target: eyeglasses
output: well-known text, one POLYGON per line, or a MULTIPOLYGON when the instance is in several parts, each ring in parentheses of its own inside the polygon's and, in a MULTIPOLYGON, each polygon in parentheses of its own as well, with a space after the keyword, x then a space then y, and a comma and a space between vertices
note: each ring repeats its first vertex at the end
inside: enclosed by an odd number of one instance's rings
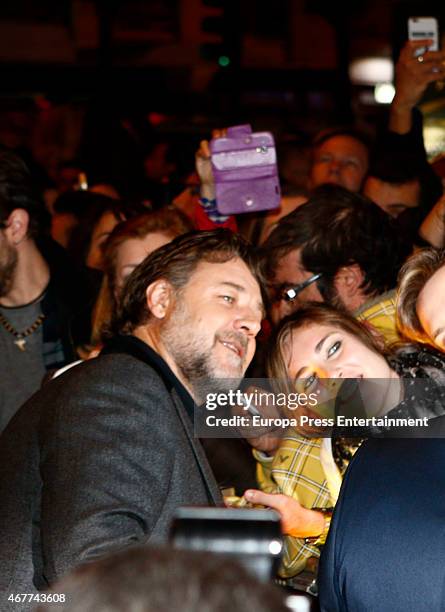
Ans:
POLYGON ((281 299, 286 300, 284 301, 290 302, 294 300, 304 289, 312 284, 318 280, 324 274, 318 273, 307 279, 303 282, 288 289, 283 291, 281 295, 281 299))

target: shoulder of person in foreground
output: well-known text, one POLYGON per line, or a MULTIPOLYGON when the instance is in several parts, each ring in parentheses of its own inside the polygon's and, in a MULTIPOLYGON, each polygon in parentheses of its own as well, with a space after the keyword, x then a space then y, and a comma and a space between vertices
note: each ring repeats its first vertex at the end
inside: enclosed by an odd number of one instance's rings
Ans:
POLYGON ((325 612, 347 610, 360 612, 365 609, 375 609, 376 601, 381 602, 384 610, 413 610, 427 612, 443 610, 443 592, 444 568, 441 562, 443 547, 442 517, 445 511, 443 439, 369 439, 357 452, 346 474, 338 503, 335 510, 329 535, 321 557, 319 573, 319 590, 321 610, 325 612))

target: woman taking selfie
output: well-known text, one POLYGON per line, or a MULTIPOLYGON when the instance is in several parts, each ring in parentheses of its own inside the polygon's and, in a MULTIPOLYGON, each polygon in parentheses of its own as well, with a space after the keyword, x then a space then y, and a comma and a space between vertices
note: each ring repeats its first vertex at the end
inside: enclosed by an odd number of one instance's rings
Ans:
POLYGON ((431 248, 421 250, 411 256, 401 270, 399 276, 397 299, 397 324, 400 331, 407 339, 432 346, 445 353, 445 251, 431 248))
MULTIPOLYGON (((423 417, 432 418, 445 412, 445 357, 422 347, 406 347, 388 355, 381 349, 379 339, 355 319, 324 304, 305 306, 283 322, 275 334, 268 362, 268 376, 274 380, 287 380, 282 391, 288 392, 297 390, 309 394, 324 386, 348 379, 357 379, 371 385, 372 393, 369 404, 364 406, 367 415, 386 415, 390 417, 423 417), (425 379, 423 384, 418 384, 418 379, 425 379)), ((255 451, 261 491, 245 491, 245 498, 250 502, 275 508, 282 515, 283 531, 290 537, 286 538, 282 576, 291 577, 306 569, 314 569, 329 528, 330 514, 336 502, 344 472, 361 440, 338 437, 338 431, 334 438, 308 437, 308 431, 288 430, 273 450, 269 447, 268 452, 255 451)), ((368 395, 361 393, 362 401, 368 395)), ((388 433, 378 429, 377 434, 388 433)))

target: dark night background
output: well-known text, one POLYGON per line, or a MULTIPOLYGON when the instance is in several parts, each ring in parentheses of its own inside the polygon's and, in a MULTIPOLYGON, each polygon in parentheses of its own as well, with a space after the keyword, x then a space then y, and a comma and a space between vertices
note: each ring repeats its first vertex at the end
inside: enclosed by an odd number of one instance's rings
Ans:
MULTIPOLYGON (((441 23, 444 16, 437 13, 439 3, 374 0, 327 2, 319 0, 277 0, 273 2, 198 0, 17 0, 0 4, 0 142, 12 148, 27 147, 51 175, 55 166, 81 155, 98 157, 107 150, 121 150, 121 163, 131 166, 132 150, 165 132, 185 140, 184 154, 214 127, 251 121, 255 129, 270 129, 278 137, 302 134, 310 135, 327 125, 351 123, 371 132, 386 110, 385 105, 375 104, 371 85, 351 83, 347 70, 354 60, 365 57, 395 58, 406 37, 406 21, 409 15, 435 15, 441 23)), ((435 122, 445 130, 442 106, 433 100, 443 94, 430 87, 430 111, 435 122)))

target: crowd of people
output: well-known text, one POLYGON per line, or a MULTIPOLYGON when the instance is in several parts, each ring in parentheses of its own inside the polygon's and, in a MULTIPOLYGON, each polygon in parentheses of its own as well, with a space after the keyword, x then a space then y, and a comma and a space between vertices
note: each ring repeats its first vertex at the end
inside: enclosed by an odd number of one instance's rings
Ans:
POLYGON ((162 547, 179 506, 265 506, 280 515, 285 547, 278 575, 289 589, 301 590, 308 579, 322 610, 444 610, 442 540, 445 493, 443 472, 445 413, 445 181, 427 160, 417 105, 429 83, 445 77, 445 52, 427 51, 420 62, 414 52, 426 42, 407 42, 397 64, 395 97, 390 109, 388 125, 373 144, 353 127, 332 128, 316 135, 308 152, 299 147, 294 174, 289 146, 278 160, 283 196, 281 209, 267 214, 223 215, 219 211, 207 140, 197 150, 195 179, 167 204, 160 199, 165 174, 176 168, 164 149, 153 144, 150 169, 156 150, 165 162, 150 182, 150 199, 120 199, 116 184, 98 185, 87 190, 62 189, 55 200, 40 192, 24 160, 7 148, 0 149, 0 349, 3 357, 0 394, 0 610, 30 610, 42 592, 64 593, 64 600, 47 601, 38 609, 95 610, 160 610, 285 609, 282 594, 259 583, 230 562, 162 547), (210 392, 223 393, 252 379, 261 381, 274 393, 327 394, 326 402, 280 411, 294 421, 284 429, 242 430, 232 438, 196 436, 194 423, 210 392), (338 415, 364 416, 365 425, 338 427, 338 415), (415 427, 391 426, 391 421, 415 423, 415 427))

